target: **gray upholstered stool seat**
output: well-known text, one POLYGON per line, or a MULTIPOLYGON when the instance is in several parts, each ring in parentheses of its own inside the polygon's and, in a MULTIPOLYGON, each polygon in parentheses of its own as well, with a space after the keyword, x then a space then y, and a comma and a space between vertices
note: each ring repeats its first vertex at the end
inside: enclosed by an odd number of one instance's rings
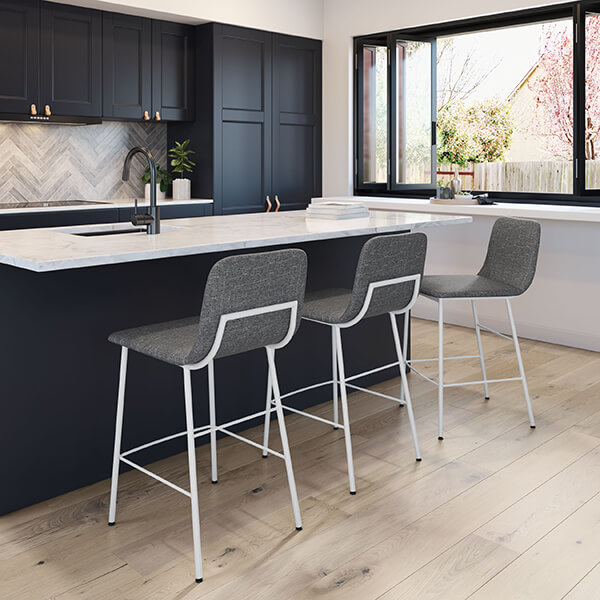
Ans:
POLYGON ((347 310, 352 298, 352 291, 345 288, 332 288, 330 289, 320 290, 306 293, 303 308, 302 317, 325 323, 334 324, 340 324, 344 315, 347 310))
POLYGON ((179 366, 192 363, 188 358, 198 337, 199 323, 199 317, 195 316, 182 319, 154 324, 118 331, 109 336, 109 341, 137 352, 168 363, 179 366))
POLYGON ((286 249, 277 251, 231 256, 221 259, 212 268, 208 276, 199 315, 115 332, 109 336, 109 341, 121 347, 121 356, 109 515, 109 525, 115 525, 119 470, 122 462, 156 479, 190 498, 196 582, 202 581, 202 565, 195 439, 203 435, 210 435, 212 483, 217 483, 217 432, 227 434, 256 447, 257 443, 230 431, 231 427, 263 415, 268 417, 274 410, 277 414, 282 451, 275 451, 265 445, 262 449, 283 459, 285 463, 296 528, 303 528, 293 472, 277 377, 274 351, 287 345, 300 324, 307 269, 307 255, 300 249, 286 249), (121 447, 128 354, 131 350, 181 368, 183 375, 186 427, 185 431, 164 437, 123 452, 121 447), (216 411, 214 361, 218 358, 242 353, 264 347, 267 356, 269 391, 273 399, 267 410, 222 424, 217 423, 216 411), (189 491, 157 475, 131 460, 133 453, 183 436, 187 438, 189 482, 189 491), (208 398, 209 424, 195 427, 191 372, 204 368, 208 370, 208 398))
POLYGON ((435 298, 481 298, 515 296, 520 294, 520 290, 512 285, 499 281, 494 280, 480 275, 431 275, 422 277, 421 290, 421 294, 435 298))

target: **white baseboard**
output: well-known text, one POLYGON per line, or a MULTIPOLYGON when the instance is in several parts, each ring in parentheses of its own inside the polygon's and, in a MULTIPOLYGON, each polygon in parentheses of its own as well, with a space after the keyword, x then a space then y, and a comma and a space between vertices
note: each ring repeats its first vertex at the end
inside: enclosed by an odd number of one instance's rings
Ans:
MULTIPOLYGON (((519 337, 600 352, 600 339, 595 335, 585 332, 561 329, 560 327, 540 325, 522 320, 515 316, 516 324, 519 337)), ((454 301, 446 303, 444 307, 444 321, 448 323, 473 328, 473 320, 469 302, 454 301)), ((430 301, 419 300, 412 312, 413 316, 428 320, 437 321, 437 304, 430 301)), ((489 315, 479 316, 480 322, 503 333, 509 334, 509 324, 501 307, 499 305, 498 317, 490 317, 489 315)))

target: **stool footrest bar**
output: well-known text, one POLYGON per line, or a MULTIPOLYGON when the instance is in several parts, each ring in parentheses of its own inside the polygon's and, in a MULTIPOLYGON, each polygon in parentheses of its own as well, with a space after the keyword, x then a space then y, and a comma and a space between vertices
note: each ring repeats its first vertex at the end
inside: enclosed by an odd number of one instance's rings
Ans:
POLYGON ((191 494, 187 491, 150 471, 128 459, 124 458, 121 454, 120 460, 125 463, 139 471, 164 484, 178 492, 190 498, 191 498, 191 494))
POLYGON ((461 382, 446 384, 443 385, 443 387, 459 387, 469 385, 480 385, 486 383, 496 383, 510 381, 519 381, 523 379, 520 377, 512 377, 514 378, 491 379, 475 381, 461 382))
POLYGON ((283 409, 293 413, 299 414, 306 417, 313 419, 343 430, 344 426, 340 424, 317 416, 304 411, 293 408, 286 405, 282 405, 283 409))
POLYGON ((438 385, 438 382, 432 379, 425 375, 415 368, 411 366, 411 371, 415 373, 427 381, 436 386, 438 385))
MULTIPOLYGON (((465 355, 463 356, 456 356, 448 357, 444 356, 442 360, 453 360, 466 359, 479 358, 479 355, 465 355)), ((409 366, 413 363, 432 362, 438 362, 438 358, 433 358, 431 359, 415 359, 407 360, 406 362, 409 366)))
POLYGON ((478 323, 479 328, 483 330, 494 334, 507 340, 512 342, 513 340, 511 337, 497 331, 480 323, 478 323))
MULTIPOLYGON (((124 457, 134 453, 164 442, 170 441, 179 437, 185 436, 188 433, 184 431, 178 433, 167 436, 142 445, 134 448, 122 453, 120 457, 124 457)), ((195 432, 206 429, 207 434, 210 426, 202 426, 194 430, 195 432)))
MULTIPOLYGON (((265 448, 262 444, 259 444, 249 439, 242 436, 236 434, 226 429, 222 426, 216 426, 216 429, 219 431, 255 447, 263 451, 265 451, 278 457, 285 460, 284 455, 280 453, 269 448, 265 448)), ((264 416, 264 410, 263 413, 264 416)))
POLYGON ((320 387, 334 383, 334 380, 327 381, 315 384, 289 392, 285 394, 282 394, 280 398, 283 399, 307 391, 320 387))
POLYGON ((374 395, 388 399, 403 405, 405 404, 404 401, 398 398, 379 392, 369 389, 360 387, 353 384, 346 383, 346 386, 353 389, 374 395))
POLYGON ((397 361, 392 363, 363 372, 346 378, 345 380, 346 382, 354 380, 371 374, 379 372, 386 369, 399 366, 399 362, 397 361))

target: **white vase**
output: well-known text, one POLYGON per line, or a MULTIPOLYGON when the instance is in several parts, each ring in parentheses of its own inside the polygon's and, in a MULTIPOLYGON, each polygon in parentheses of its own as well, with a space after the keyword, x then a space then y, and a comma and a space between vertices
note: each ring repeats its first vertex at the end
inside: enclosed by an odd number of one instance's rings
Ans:
POLYGON ((173 180, 173 200, 183 201, 190 200, 191 196, 191 181, 186 178, 177 178, 173 180))
MULTIPOLYGON (((160 184, 156 184, 156 195, 157 201, 164 201, 166 197, 166 193, 161 191, 160 188, 160 184)), ((150 202, 150 184, 145 184, 145 197, 146 201, 150 202)))

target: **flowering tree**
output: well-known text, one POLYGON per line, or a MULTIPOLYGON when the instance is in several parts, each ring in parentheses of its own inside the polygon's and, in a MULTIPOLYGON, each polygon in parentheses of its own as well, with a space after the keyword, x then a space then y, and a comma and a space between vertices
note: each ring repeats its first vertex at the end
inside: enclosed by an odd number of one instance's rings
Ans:
POLYGON ((446 105, 438 114, 438 161, 442 163, 446 162, 463 166, 469 163, 491 162, 505 160, 505 154, 510 146, 513 130, 513 125, 510 107, 506 102, 495 99, 490 99, 467 105, 462 100, 446 105))
MULTIPOLYGON (((534 93, 536 105, 536 116, 532 133, 543 136, 546 141, 546 149, 553 157, 571 160, 573 153, 573 49, 572 34, 569 27, 547 26, 543 35, 541 55, 535 75, 530 79, 529 88, 534 93)), ((600 114, 600 17, 586 16, 586 66, 585 70, 586 88, 586 118, 585 137, 586 159, 597 159, 599 154, 600 114)))

